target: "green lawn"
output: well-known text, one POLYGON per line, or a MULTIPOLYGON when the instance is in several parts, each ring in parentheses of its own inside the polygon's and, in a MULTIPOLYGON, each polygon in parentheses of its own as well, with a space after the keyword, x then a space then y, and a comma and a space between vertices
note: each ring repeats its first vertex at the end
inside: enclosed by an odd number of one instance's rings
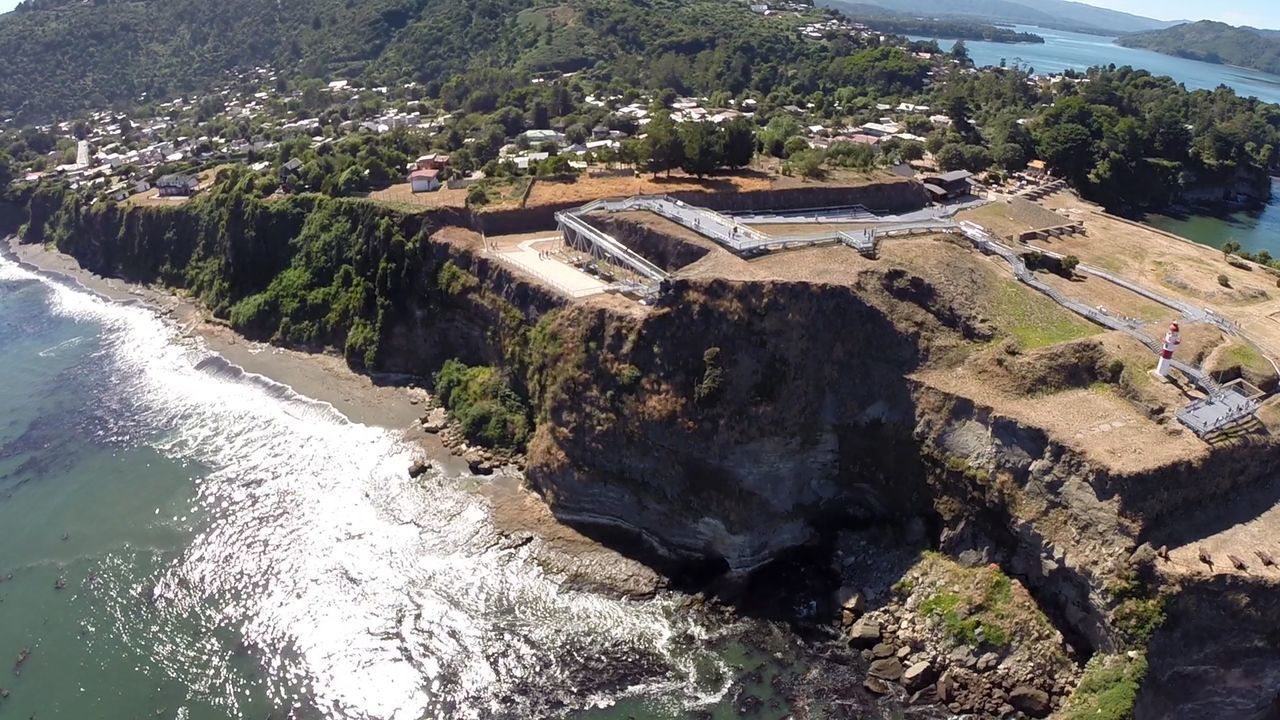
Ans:
POLYGON ((1014 338, 1022 349, 1030 350, 1103 333, 1104 329, 1067 310, 1041 294, 1014 282, 1006 282, 999 286, 992 300, 990 311, 993 322, 1005 333, 1014 338))

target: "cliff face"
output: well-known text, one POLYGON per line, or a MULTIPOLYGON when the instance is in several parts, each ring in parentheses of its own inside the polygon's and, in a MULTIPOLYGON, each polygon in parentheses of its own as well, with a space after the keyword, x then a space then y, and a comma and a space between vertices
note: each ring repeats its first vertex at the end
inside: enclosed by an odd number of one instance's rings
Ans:
POLYGON ((1220 718, 1244 718, 1262 720, 1280 717, 1280 599, 1280 588, 1269 580, 1220 577, 1192 584, 1177 595, 1168 608, 1169 619, 1148 648, 1151 661, 1148 679, 1139 695, 1133 716, 1139 720, 1174 717, 1189 720, 1216 720, 1220 718))
MULTIPOLYGON (((1214 496, 1264 484, 1280 454, 1272 443, 1242 444, 1148 471, 1121 474, 1031 426, 913 378, 912 372, 944 350, 947 337, 982 337, 982 325, 937 299, 927 281, 898 270, 863 272, 853 286, 776 282, 683 281, 675 283, 659 309, 649 314, 623 314, 583 305, 565 309, 551 326, 554 337, 529 370, 542 380, 533 397, 542 417, 530 449, 529 478, 562 520, 638 541, 639 552, 681 568, 746 574, 796 546, 821 542, 836 528, 920 518, 937 530, 942 550, 969 563, 996 563, 1026 584, 1072 640, 1091 650, 1110 652, 1127 647, 1136 634, 1125 614, 1127 580, 1142 568, 1134 554, 1142 543, 1178 545, 1188 518, 1210 516, 1214 496)), ((1085 386, 1097 380, 1090 370, 1072 381, 1085 386)))
POLYGON ((919 363, 917 344, 848 289, 799 284, 677 283, 656 313, 641 317, 622 317, 586 308, 570 308, 556 322, 560 351, 532 369, 556 376, 539 398, 546 418, 531 449, 531 480, 544 491, 558 516, 630 528, 666 554, 714 561, 738 572, 752 569, 789 547, 814 541, 825 523, 849 518, 913 513, 927 507, 917 478, 898 476, 864 453, 880 426, 910 423, 910 400, 902 372, 919 363))
MULTIPOLYGON (((1280 455, 1275 443, 1241 440, 1187 460, 1120 474, 1044 430, 924 379, 960 348, 985 347, 996 334, 981 302, 962 296, 933 275, 891 263, 849 260, 836 282, 769 277, 779 266, 755 264, 741 280, 690 277, 673 281, 657 307, 646 308, 608 296, 571 302, 517 275, 484 251, 478 235, 461 227, 494 222, 456 212, 407 216, 356 203, 336 203, 321 219, 348 227, 343 243, 315 233, 317 209, 301 202, 264 210, 220 205, 213 210, 87 209, 61 197, 32 209, 33 240, 53 239, 93 270, 143 281, 163 281, 222 298, 224 313, 242 298, 269 292, 273 278, 304 260, 334 277, 368 282, 367 305, 332 329, 339 339, 363 322, 378 321, 376 369, 428 376, 449 358, 505 368, 515 390, 527 398, 538 426, 528 453, 528 478, 558 518, 612 541, 677 575, 743 577, 799 546, 822 544, 843 528, 922 525, 942 551, 969 564, 995 563, 1024 582, 1070 640, 1092 652, 1124 649, 1137 637, 1125 610, 1132 577, 1145 568, 1140 545, 1181 545, 1216 522, 1212 499, 1239 490, 1263 488, 1280 455)), ((1082 344, 1038 380, 1018 390, 1027 394, 1111 382, 1099 346, 1082 344)), ((1153 646, 1153 685, 1145 707, 1159 708, 1179 691, 1179 630, 1153 646)), ((703 253, 616 218, 610 226, 678 266, 703 253)), ((1213 604, 1211 592, 1172 606, 1173 627, 1196 627, 1196 612, 1213 604)), ((949 283, 963 285, 981 280, 972 268, 947 267, 949 283)), ((1238 636, 1247 644, 1264 635, 1262 620, 1238 636)))

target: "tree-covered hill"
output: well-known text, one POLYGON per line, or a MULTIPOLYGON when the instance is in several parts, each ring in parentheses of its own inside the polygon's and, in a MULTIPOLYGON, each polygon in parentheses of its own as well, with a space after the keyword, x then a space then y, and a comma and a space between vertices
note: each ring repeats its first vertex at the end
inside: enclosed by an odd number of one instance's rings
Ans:
POLYGON ((1280 75, 1280 33, 1245 27, 1237 27, 1215 21, 1202 21, 1180 25, 1167 29, 1133 34, 1121 37, 1117 42, 1123 46, 1148 49, 1165 54, 1213 63, 1242 66, 1280 75))
POLYGON ((806 93, 852 84, 885 93, 919 90, 927 68, 903 52, 886 50, 875 57, 856 54, 863 49, 844 41, 817 43, 799 37, 796 16, 764 17, 731 0, 488 0, 228 0, 158 0, 110 1, 28 0, 18 11, 0 16, 0 53, 7 61, 0 78, 0 111, 29 121, 138 101, 143 92, 153 99, 201 90, 233 70, 268 65, 279 70, 283 79, 348 77, 384 84, 418 82, 429 95, 473 100, 468 110, 487 111, 496 99, 543 73, 586 71, 622 87, 642 87, 704 93, 785 88, 806 93))
POLYGON ((95 0, 28 0, 15 11, 0 16, 0 55, 6 59, 0 77, 0 110, 31 117, 137 99, 143 92, 156 96, 194 91, 233 68, 272 63, 293 72, 313 72, 359 65, 377 56, 398 30, 434 5, 451 5, 429 0, 224 0, 95 0))

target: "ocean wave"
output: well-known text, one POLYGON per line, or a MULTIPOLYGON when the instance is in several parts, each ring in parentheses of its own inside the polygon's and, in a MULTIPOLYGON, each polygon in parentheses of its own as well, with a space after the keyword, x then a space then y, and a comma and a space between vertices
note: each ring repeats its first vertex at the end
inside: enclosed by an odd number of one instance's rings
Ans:
POLYGON ((632 602, 565 590, 528 558, 531 548, 502 549, 483 500, 433 473, 414 481, 406 471, 417 451, 395 433, 351 422, 331 406, 299 395, 287 386, 230 364, 144 306, 118 304, 0 259, 0 279, 45 282, 54 313, 100 325, 109 368, 103 392, 127 395, 135 421, 152 430, 146 442, 171 458, 209 470, 195 473, 194 537, 182 556, 169 559, 155 579, 115 589, 117 633, 155 647, 156 664, 206 694, 218 695, 232 715, 239 710, 233 660, 210 640, 231 629, 264 665, 275 706, 307 717, 388 719, 542 717, 639 693, 664 697, 677 704, 709 701, 723 691, 715 682, 704 688, 697 673, 706 656, 687 639, 700 631, 668 601, 632 602), (171 628, 193 624, 202 629, 198 641, 171 628), (135 609, 140 597, 151 611, 144 620, 135 609))

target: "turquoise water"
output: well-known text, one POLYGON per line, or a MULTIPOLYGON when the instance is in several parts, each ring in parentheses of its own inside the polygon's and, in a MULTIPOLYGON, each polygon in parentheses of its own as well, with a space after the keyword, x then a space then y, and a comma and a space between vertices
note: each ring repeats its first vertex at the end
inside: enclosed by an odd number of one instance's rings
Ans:
MULTIPOLYGON (((1190 89, 1213 89, 1222 84, 1233 87, 1238 95, 1256 97, 1267 102, 1280 103, 1280 76, 1230 66, 1218 65, 1165 55, 1148 50, 1124 48, 1113 43, 1113 38, 1028 26, 1016 26, 1017 30, 1031 32, 1045 38, 1045 44, 1014 44, 972 41, 964 41, 969 53, 978 66, 996 66, 1003 61, 1010 65, 1028 66, 1038 73, 1057 73, 1069 69, 1084 70, 1092 66, 1112 64, 1145 69, 1156 75, 1166 75, 1190 89)), ((953 45, 953 41, 939 41, 946 50, 953 45)))
POLYGON ((394 433, 349 422, 332 408, 236 368, 187 338, 146 307, 109 303, 74 286, 33 273, 0 254, 0 689, 0 717, 46 720, 221 720, 232 718, 403 720, 571 717, 575 720, 737 718, 750 707, 751 717, 782 720, 802 706, 814 718, 902 716, 891 704, 877 709, 861 689, 860 662, 829 663, 814 679, 815 650, 780 623, 710 620, 673 595, 638 602, 567 590, 529 557, 530 547, 505 541, 491 526, 485 502, 465 489, 478 481, 431 473, 414 482, 405 471, 414 451, 394 433))
POLYGON ((1234 240, 1240 244, 1243 250, 1252 253, 1266 251, 1274 258, 1280 258, 1280 180, 1272 179, 1273 199, 1261 212, 1236 212, 1220 217, 1195 215, 1177 218, 1159 215, 1150 215, 1145 219, 1146 223, 1158 228, 1216 248, 1221 248, 1225 242, 1234 240))
POLYGON ((436 474, 412 482, 405 471, 413 451, 390 432, 350 423, 329 407, 232 367, 177 333, 146 308, 114 304, 33 274, 0 256, 0 689, 0 717, 52 719, 415 718, 544 717, 580 707, 584 718, 618 717, 608 706, 616 700, 648 717, 683 717, 688 707, 716 707, 735 671, 706 648, 716 643, 672 598, 638 603, 565 590, 528 560, 525 549, 503 550, 481 501, 436 474))

